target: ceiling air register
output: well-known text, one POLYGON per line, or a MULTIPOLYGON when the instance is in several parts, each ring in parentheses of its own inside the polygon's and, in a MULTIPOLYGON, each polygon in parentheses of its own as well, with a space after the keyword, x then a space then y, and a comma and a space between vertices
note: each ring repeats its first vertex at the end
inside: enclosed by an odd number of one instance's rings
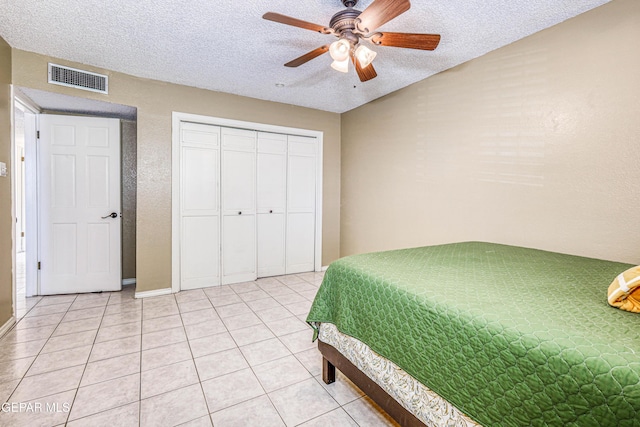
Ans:
POLYGON ((48 83, 90 91, 108 94, 108 76, 50 63, 48 65, 48 83))

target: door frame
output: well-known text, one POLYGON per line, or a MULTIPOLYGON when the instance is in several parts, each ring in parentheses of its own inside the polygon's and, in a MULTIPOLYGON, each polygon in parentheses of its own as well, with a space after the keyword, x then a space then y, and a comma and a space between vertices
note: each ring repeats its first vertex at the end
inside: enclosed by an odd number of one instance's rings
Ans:
POLYGON ((313 137, 317 138, 316 169, 316 189, 315 236, 315 252, 314 271, 322 271, 322 229, 323 147, 323 132, 319 131, 260 123, 185 113, 173 111, 172 116, 172 168, 171 172, 172 200, 172 288, 173 293, 180 292, 180 244, 181 240, 180 227, 180 122, 188 122, 266 132, 313 137))
MULTIPOLYGON (((39 294, 39 284, 37 266, 37 261, 39 252, 38 241, 38 223, 37 148, 37 138, 38 116, 41 112, 39 107, 37 106, 18 89, 14 88, 13 92, 12 115, 12 159, 15 158, 16 145, 15 140, 15 104, 19 103, 25 113, 33 115, 32 120, 27 121, 25 117, 25 139, 24 143, 25 153, 25 179, 24 183, 25 223, 26 236, 25 241, 26 248, 25 255, 25 297, 31 297, 39 294), (32 129, 27 129, 28 125, 32 129)), ((15 223, 16 193, 12 197, 13 222, 15 223)), ((13 280, 14 310, 16 302, 16 279, 14 274, 13 280)), ((15 184, 15 180, 12 176, 12 189, 15 184)), ((15 174, 16 168, 12 166, 12 174, 15 174)), ((17 248, 13 247, 14 256, 17 248)), ((16 268, 14 259, 13 271, 16 268)))

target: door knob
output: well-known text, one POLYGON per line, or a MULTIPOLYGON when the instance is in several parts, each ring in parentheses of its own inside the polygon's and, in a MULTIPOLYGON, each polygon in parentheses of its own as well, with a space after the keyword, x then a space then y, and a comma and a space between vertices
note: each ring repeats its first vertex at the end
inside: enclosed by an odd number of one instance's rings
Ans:
POLYGON ((112 213, 106 216, 101 217, 102 219, 111 218, 117 218, 118 216, 119 215, 115 212, 112 212, 112 213))

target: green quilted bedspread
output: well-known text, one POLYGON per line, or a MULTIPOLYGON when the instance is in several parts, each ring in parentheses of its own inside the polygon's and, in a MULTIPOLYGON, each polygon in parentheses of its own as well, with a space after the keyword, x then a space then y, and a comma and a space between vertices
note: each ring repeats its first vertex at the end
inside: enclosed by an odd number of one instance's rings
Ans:
POLYGON ((470 242, 349 256, 330 264, 306 321, 334 323, 341 332, 359 339, 379 354, 389 359, 483 426, 640 426, 640 315, 619 310, 606 305, 607 287, 618 274, 631 266, 626 264, 496 244, 470 242))

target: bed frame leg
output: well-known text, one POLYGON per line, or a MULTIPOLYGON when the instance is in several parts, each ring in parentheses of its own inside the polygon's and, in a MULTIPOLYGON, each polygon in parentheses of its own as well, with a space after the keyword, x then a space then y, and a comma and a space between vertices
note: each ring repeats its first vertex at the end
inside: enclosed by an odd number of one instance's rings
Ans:
POLYGON ((336 369, 335 366, 324 357, 323 356, 323 361, 322 378, 325 383, 328 384, 335 382, 336 373, 336 369))

